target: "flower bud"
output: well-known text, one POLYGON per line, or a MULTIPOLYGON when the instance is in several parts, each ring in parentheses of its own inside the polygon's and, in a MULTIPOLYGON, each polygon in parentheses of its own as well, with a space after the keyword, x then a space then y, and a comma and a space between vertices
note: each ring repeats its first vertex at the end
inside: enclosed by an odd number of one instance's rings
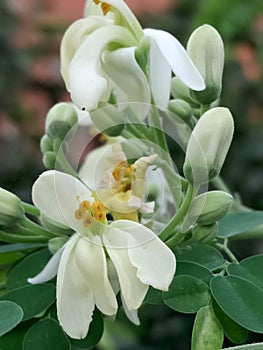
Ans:
POLYGON ((54 152, 48 152, 50 151, 46 152, 43 156, 43 163, 47 169, 55 169, 57 157, 57 154, 54 152))
POLYGON ((150 38, 146 37, 143 37, 140 42, 138 46, 135 51, 135 57, 137 62, 143 71, 145 72, 148 64, 150 48, 151 46, 151 42, 150 38))
POLYGON ((206 24, 197 28, 191 35, 187 45, 187 51, 189 55, 204 79, 206 87, 203 91, 191 91, 191 93, 200 104, 205 104, 210 105, 213 101, 217 100, 221 93, 222 85, 222 80, 224 61, 224 46, 220 34, 211 26, 206 24))
POLYGON ((124 126, 124 113, 113 105, 109 104, 105 104, 104 106, 93 111, 90 114, 91 119, 98 131, 105 134, 109 136, 119 136, 124 126))
POLYGON ((45 135, 41 138, 40 145, 41 151, 43 154, 49 151, 53 151, 53 144, 52 139, 51 139, 46 135, 45 135))
POLYGON ((178 78, 177 77, 173 77, 171 81, 171 94, 174 99, 180 99, 185 101, 189 103, 192 107, 196 108, 199 107, 199 104, 194 101, 190 93, 190 89, 178 78))
POLYGON ((189 221, 193 223, 196 222, 202 225, 209 225, 214 223, 219 220, 225 215, 226 215, 229 210, 232 206, 233 198, 230 194, 223 191, 219 191, 215 190, 216 191, 211 191, 203 193, 195 197, 192 202, 187 215, 189 221))
POLYGON ((66 102, 62 102, 57 104, 50 109, 47 115, 46 122, 46 134, 51 138, 58 138, 62 141, 71 130, 78 121, 78 116, 74 106, 66 102))
POLYGON ((186 122, 190 120, 192 115, 192 109, 190 105, 185 100, 179 99, 172 99, 174 100, 170 100, 168 106, 168 110, 179 117, 186 122))
POLYGON ((0 188, 0 227, 8 227, 13 226, 20 223, 24 218, 24 209, 21 201, 17 196, 10 192, 2 188, 0 188))
POLYGON ((199 225, 195 226, 192 232, 193 237, 195 241, 195 242, 208 243, 212 242, 216 237, 218 228, 218 224, 217 223, 213 223, 215 224, 204 226, 199 225))
POLYGON ((184 174, 186 178, 192 185, 197 186, 208 182, 219 174, 230 146, 232 140, 234 129, 234 125, 232 116, 230 112, 227 108, 217 107, 205 112, 198 121, 190 137, 187 147, 185 160, 183 168, 184 174))

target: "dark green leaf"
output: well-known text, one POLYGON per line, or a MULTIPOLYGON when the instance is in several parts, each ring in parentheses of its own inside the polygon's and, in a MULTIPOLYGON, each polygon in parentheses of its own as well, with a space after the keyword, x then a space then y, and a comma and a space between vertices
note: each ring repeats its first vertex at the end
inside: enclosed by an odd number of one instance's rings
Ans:
POLYGON ((35 321, 34 319, 30 319, 32 320, 22 322, 12 330, 0 338, 0 349, 3 350, 18 350, 22 349, 22 345, 25 334, 35 321))
POLYGON ((23 251, 24 250, 38 248, 42 247, 45 245, 42 243, 19 243, 15 244, 5 244, 0 246, 0 254, 4 253, 13 252, 23 251))
POLYGON ((252 344, 247 344, 239 346, 226 348, 222 349, 223 350, 262 350, 263 348, 263 343, 254 343, 252 344))
POLYGON ((210 350, 221 349, 223 344, 224 336, 223 330, 216 318, 211 307, 207 306, 202 308, 198 311, 195 319, 193 331, 192 336, 192 345, 191 350, 210 350))
POLYGON ((204 266, 211 270, 213 270, 224 265, 225 261, 225 260, 220 252, 211 246, 199 244, 195 244, 190 247, 177 249, 175 250, 175 254, 178 260, 181 261, 195 262, 196 263, 204 266))
POLYGON ((30 277, 33 277, 39 273, 45 266, 50 259, 51 255, 48 249, 42 249, 35 252, 26 257, 13 268, 10 272, 8 276, 7 285, 8 289, 11 290, 28 284, 26 280, 30 277))
POLYGON ((215 315, 217 319, 221 325, 224 331, 224 332, 230 341, 237 344, 241 344, 245 342, 248 336, 248 330, 244 328, 238 324, 223 312, 222 310, 215 301, 214 299, 212 303, 212 304, 215 315))
POLYGON ((33 325, 26 334, 24 339, 23 346, 23 350, 66 350, 70 350, 70 344, 68 339, 62 329, 56 321, 52 319, 48 318, 40 321, 33 325))
POLYGON ((180 276, 175 276, 167 292, 163 292, 163 297, 164 303, 174 310, 185 313, 194 313, 198 311, 202 307, 208 305, 210 299, 210 295, 208 286, 202 281, 190 276, 182 275, 180 276))
POLYGON ((179 261, 177 265, 176 275, 188 275, 196 278, 201 280, 206 283, 209 283, 210 280, 213 276, 212 272, 207 268, 201 265, 196 263, 183 261, 179 261))
POLYGON ((11 330, 18 324, 20 323, 23 317, 23 311, 21 307, 15 303, 10 301, 0 301, 0 337, 11 330))
POLYGON ((154 287, 149 287, 149 289, 144 301, 145 302, 149 304, 158 305, 159 305, 163 304, 162 291, 152 288, 154 287))
POLYGON ((103 332, 103 319, 100 311, 96 310, 95 310, 92 323, 90 325, 89 331, 85 339, 80 340, 70 339, 72 345, 74 350, 83 349, 87 350, 92 348, 98 343, 102 336, 103 332))
POLYGON ((230 264, 227 269, 228 273, 231 275, 235 275, 245 279, 249 281, 257 286, 263 290, 263 275, 262 271, 263 261, 263 255, 256 255, 245 259, 240 262, 240 264, 230 264))
POLYGON ((12 301, 20 305, 24 313, 23 320, 26 320, 38 315, 40 313, 47 309, 55 300, 55 287, 51 284, 46 283, 44 284, 29 285, 22 287, 18 288, 11 291, 1 297, 0 300, 7 300, 12 301))
POLYGON ((12 264, 20 260, 24 257, 24 254, 23 254, 19 252, 11 252, 9 253, 4 253, 0 254, 0 265, 7 265, 12 264))
POLYGON ((254 332, 263 333, 263 291, 251 283, 241 278, 234 276, 225 276, 227 277, 216 276, 211 280, 210 285, 213 296, 220 307, 230 318, 245 328, 254 332))
POLYGON ((219 222, 218 232, 217 236, 221 238, 225 238, 232 237, 240 233, 245 232, 258 226, 263 224, 263 211, 251 211, 247 212, 231 213, 222 218, 219 222))

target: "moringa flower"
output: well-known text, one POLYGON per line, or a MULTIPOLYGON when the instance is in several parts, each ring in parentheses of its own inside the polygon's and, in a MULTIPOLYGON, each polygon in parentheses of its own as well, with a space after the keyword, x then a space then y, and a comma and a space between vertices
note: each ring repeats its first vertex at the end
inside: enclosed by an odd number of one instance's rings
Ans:
POLYGON ((91 111, 97 108, 100 102, 108 102, 112 93, 116 98, 118 104, 128 104, 142 120, 147 115, 152 94, 156 104, 161 107, 166 107, 169 99, 171 76, 171 70, 189 87, 196 90, 201 90, 205 87, 203 79, 180 43, 170 34, 161 30, 147 29, 143 31, 138 21, 123 0, 108 0, 104 2, 97 0, 87 0, 85 12, 86 17, 78 20, 69 27, 63 38, 61 46, 61 73, 73 101, 80 109, 91 111), (150 78, 151 92, 145 73, 136 60, 136 51, 144 40, 149 40, 150 44, 149 64, 148 71, 150 78))
POLYGON ((116 294, 120 291, 123 306, 127 316, 134 324, 139 324, 137 311, 143 301, 148 289, 149 285, 161 290, 167 290, 175 272, 176 263, 174 255, 170 250, 151 230, 136 222, 125 220, 119 220, 108 223, 103 203, 94 200, 91 193, 83 183, 70 175, 53 170, 44 172, 35 183, 33 187, 33 202, 47 217, 76 231, 61 249, 55 253, 44 269, 36 276, 27 280, 33 284, 46 282, 57 275, 57 303, 58 319, 65 332, 72 338, 81 339, 87 335, 95 306, 105 315, 115 315, 118 307, 116 298, 116 294))

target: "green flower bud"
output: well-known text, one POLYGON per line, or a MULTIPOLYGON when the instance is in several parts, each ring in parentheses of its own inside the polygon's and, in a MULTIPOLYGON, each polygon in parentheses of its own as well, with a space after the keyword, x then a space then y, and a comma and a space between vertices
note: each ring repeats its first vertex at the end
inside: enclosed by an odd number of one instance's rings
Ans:
POLYGON ((191 91, 191 93, 200 104, 205 104, 209 105, 220 97, 222 86, 222 80, 224 61, 224 46, 220 34, 211 26, 206 24, 197 28, 191 35, 187 45, 187 51, 189 55, 203 77, 205 82, 206 88, 201 91, 191 91))
POLYGON ((52 254, 54 254, 67 242, 68 238, 69 237, 56 237, 51 239, 50 239, 48 243, 48 248, 52 254))
POLYGON ((99 132, 103 133, 109 136, 119 136, 121 131, 124 127, 124 113, 118 109, 113 105, 109 104, 103 104, 97 109, 89 113, 92 121, 99 132))
POLYGON ((172 99, 174 100, 170 100, 168 106, 168 110, 182 119, 187 122, 188 121, 191 119, 192 113, 192 109, 188 102, 184 101, 186 100, 178 99, 172 99))
POLYGON ((232 205, 233 201, 233 197, 228 193, 222 191, 214 190, 216 191, 211 191, 203 193, 195 197, 192 202, 187 215, 188 219, 187 220, 193 223, 196 222, 202 225, 209 225, 214 223, 222 218, 228 212, 232 205))
POLYGON ((234 125, 232 116, 230 112, 227 108, 217 107, 205 112, 198 121, 190 137, 187 147, 185 161, 183 168, 184 174, 188 181, 195 186, 198 186, 207 182, 217 176, 220 172, 230 146, 232 140, 234 129, 234 125))
POLYGON ((54 169, 56 165, 57 155, 56 153, 52 152, 46 152, 43 156, 43 163, 47 169, 54 169))
POLYGON ((196 225, 192 231, 193 239, 194 237, 195 242, 207 243, 211 243, 216 237, 218 229, 218 225, 217 223, 213 223, 215 224, 205 226, 197 225, 196 225))
POLYGON ((58 138, 62 141, 66 136, 72 129, 78 121, 78 116, 74 106, 66 102, 62 102, 57 104, 50 109, 47 115, 46 122, 46 134, 51 138, 58 138))
POLYGON ((43 154, 49 151, 53 151, 53 146, 52 139, 51 139, 46 135, 45 135, 41 138, 40 145, 41 151, 43 154))
POLYGON ((0 226, 3 227, 10 227, 20 223, 24 218, 24 209, 21 200, 14 194, 2 188, 0 188, 0 226))
POLYGON ((179 99, 183 100, 187 102, 193 107, 199 107, 199 104, 194 101, 190 93, 190 89, 178 78, 177 77, 173 77, 171 81, 171 94, 174 99, 179 99))
POLYGON ((135 57, 137 62, 143 71, 146 72, 149 58, 149 54, 151 45, 151 41, 150 38, 146 37, 143 37, 135 51, 135 57))

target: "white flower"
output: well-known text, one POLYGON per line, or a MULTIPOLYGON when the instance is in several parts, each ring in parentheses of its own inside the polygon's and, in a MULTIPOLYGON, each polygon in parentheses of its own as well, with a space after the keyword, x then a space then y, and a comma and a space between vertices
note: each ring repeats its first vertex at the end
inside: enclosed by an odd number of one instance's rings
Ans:
POLYGON ((51 259, 42 272, 28 281, 33 284, 46 282, 57 274, 57 306, 59 322, 69 336, 77 339, 84 338, 88 332, 95 305, 104 315, 115 315, 117 311, 116 293, 120 290, 124 310, 131 321, 138 325, 139 321, 137 311, 143 301, 148 289, 149 285, 161 290, 167 290, 175 272, 175 257, 168 247, 149 229, 138 223, 126 220, 119 220, 108 224, 103 204, 93 199, 92 194, 83 183, 70 175, 53 170, 44 172, 35 183, 33 187, 33 202, 47 217, 71 228, 76 232, 67 242, 51 259))
POLYGON ((157 106, 166 107, 169 99, 171 78, 171 70, 189 87, 195 90, 203 90, 205 86, 202 77, 194 65, 181 44, 170 34, 163 31, 151 29, 143 30, 135 17, 123 0, 107 0, 106 2, 98 0, 88 0, 85 12, 86 17, 75 22, 69 27, 64 36, 61 45, 61 72, 67 88, 70 92, 73 102, 81 109, 91 111, 98 107, 99 102, 107 102, 112 92, 116 95, 118 104, 129 104, 137 114, 139 118, 144 119, 148 112, 152 93, 157 106), (149 69, 151 92, 145 74, 136 61, 135 52, 141 42, 148 38, 151 42, 149 69))

